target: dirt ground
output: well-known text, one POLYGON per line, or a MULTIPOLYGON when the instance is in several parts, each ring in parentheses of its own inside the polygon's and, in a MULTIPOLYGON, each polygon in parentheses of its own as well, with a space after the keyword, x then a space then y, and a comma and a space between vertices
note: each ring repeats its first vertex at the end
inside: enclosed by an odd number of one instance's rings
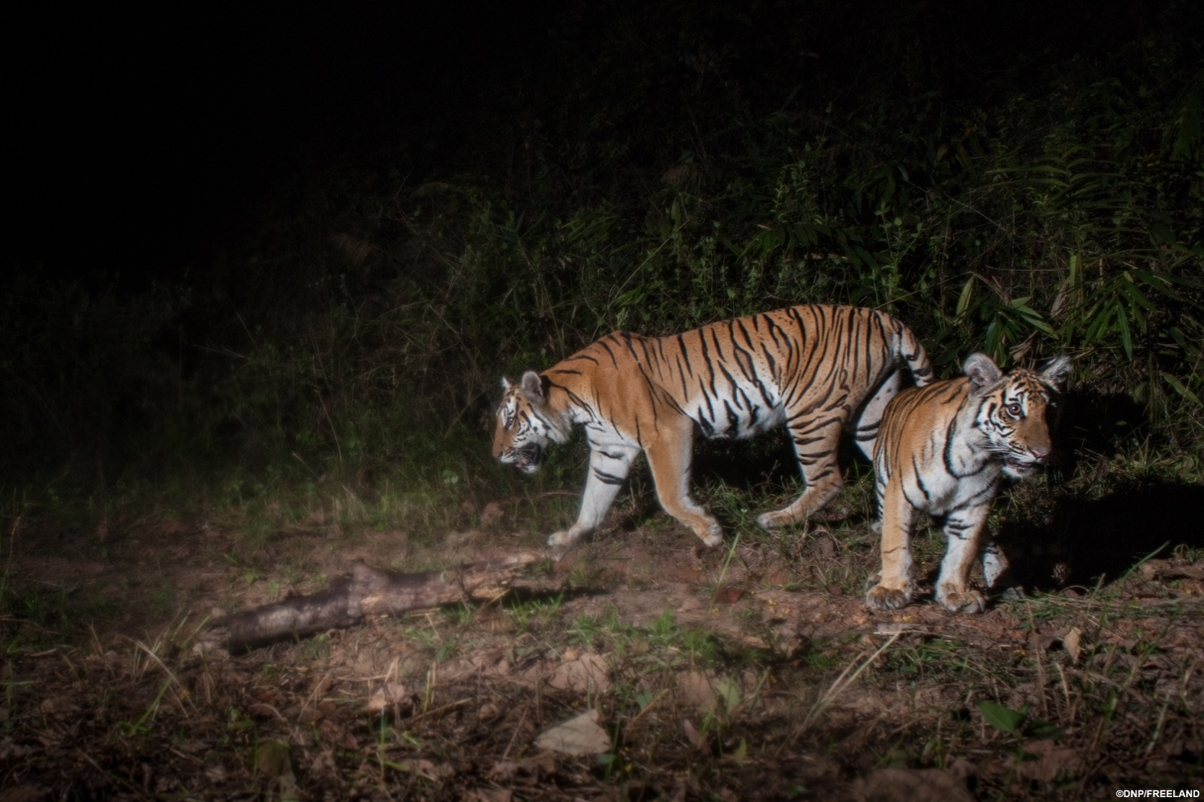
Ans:
POLYGON ((1204 564, 1181 558, 1150 559, 1121 581, 996 603, 982 615, 952 616, 925 598, 893 614, 868 611, 857 586, 872 567, 874 551, 820 525, 793 550, 757 541, 702 553, 688 535, 669 526, 612 529, 554 561, 541 562, 502 600, 381 619, 236 655, 196 646, 197 627, 224 614, 319 590, 356 560, 400 572, 445 567, 537 549, 539 542, 483 515, 481 528, 447 533, 440 544, 415 545, 403 531, 364 531, 351 536, 332 526, 280 531, 247 554, 242 534, 183 522, 145 523, 90 532, 29 528, 9 544, 0 711, 0 802, 64 799, 677 799, 955 800, 1112 798, 1123 789, 1204 790, 1204 564))

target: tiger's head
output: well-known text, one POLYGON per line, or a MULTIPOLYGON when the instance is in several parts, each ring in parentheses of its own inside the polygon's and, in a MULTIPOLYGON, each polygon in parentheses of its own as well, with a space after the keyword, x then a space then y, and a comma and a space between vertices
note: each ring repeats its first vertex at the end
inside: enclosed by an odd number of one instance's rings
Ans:
POLYGON ((1001 458, 1005 475, 1018 479, 1031 475, 1049 455, 1052 449, 1050 426, 1055 416, 1058 397, 1071 369, 1071 360, 1065 355, 1059 355, 1036 370, 1017 368, 1005 375, 986 354, 976 353, 966 359, 964 370, 970 381, 970 399, 977 409, 975 427, 985 436, 988 450, 1001 458))
POLYGON ((512 464, 524 473, 531 474, 536 473, 544 449, 549 442, 564 443, 568 438, 571 422, 565 419, 565 415, 551 408, 548 402, 545 380, 533 371, 526 371, 519 383, 512 383, 502 378, 504 394, 496 413, 496 425, 493 443, 493 456, 504 464, 512 464))

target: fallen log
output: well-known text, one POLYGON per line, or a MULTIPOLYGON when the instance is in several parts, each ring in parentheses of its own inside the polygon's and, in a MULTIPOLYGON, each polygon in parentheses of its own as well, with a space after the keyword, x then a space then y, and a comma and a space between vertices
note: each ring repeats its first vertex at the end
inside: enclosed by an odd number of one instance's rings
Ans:
POLYGON ((352 627, 368 616, 387 615, 469 601, 486 601, 495 599, 507 592, 512 582, 528 566, 544 559, 543 555, 520 553, 504 559, 464 564, 449 569, 416 573, 389 572, 360 563, 353 565, 350 576, 333 581, 329 588, 316 594, 292 597, 279 602, 235 613, 210 623, 201 639, 204 643, 240 652, 278 641, 336 628, 352 627))

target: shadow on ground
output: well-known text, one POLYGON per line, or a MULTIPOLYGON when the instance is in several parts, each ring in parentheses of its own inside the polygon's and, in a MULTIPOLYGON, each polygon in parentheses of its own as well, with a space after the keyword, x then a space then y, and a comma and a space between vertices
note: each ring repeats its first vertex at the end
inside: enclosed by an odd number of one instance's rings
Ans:
POLYGON ((1119 488, 1114 492, 1095 500, 1067 496, 1058 500, 1047 524, 1039 526, 1020 521, 1004 523, 999 538, 1006 546, 1018 578, 1025 587, 1034 590, 1051 590, 1070 585, 1093 586, 1101 580, 1113 581, 1121 577, 1144 559, 1155 554, 1166 558, 1177 546, 1204 550, 1204 527, 1200 526, 1198 512, 1204 505, 1204 486, 1163 482, 1145 482, 1119 488))

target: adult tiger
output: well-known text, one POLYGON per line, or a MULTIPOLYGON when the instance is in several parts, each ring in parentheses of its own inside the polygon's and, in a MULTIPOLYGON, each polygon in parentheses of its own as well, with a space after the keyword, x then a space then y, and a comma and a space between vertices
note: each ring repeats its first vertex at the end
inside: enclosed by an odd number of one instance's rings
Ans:
POLYGON ((654 338, 617 330, 540 374, 528 370, 517 385, 503 379, 504 395, 498 408, 493 453, 496 458, 531 474, 549 442, 565 443, 575 425, 583 425, 591 451, 590 468, 578 518, 572 527, 549 537, 549 546, 568 546, 601 524, 639 451, 645 451, 662 508, 693 531, 708 547, 721 543, 721 526, 689 493, 694 429, 709 437, 745 438, 786 423, 806 485, 805 491, 785 509, 760 515, 758 522, 767 529, 794 523, 832 499, 843 483, 835 452, 842 429, 849 429, 868 458, 872 453, 882 409, 901 387, 900 360, 908 365, 916 385, 925 385, 933 375, 926 351, 909 328, 888 314, 864 308, 810 304, 720 322, 675 335, 654 338))
POLYGON ((969 586, 969 571, 981 550, 986 586, 992 586, 1007 563, 997 546, 983 535, 991 503, 1003 476, 1019 479, 1032 474, 1051 452, 1049 418, 1072 364, 1067 356, 1057 356, 1038 371, 1018 368, 1005 375, 988 356, 976 352, 963 363, 965 376, 901 392, 886 406, 874 454, 875 484, 882 524, 882 568, 880 580, 867 592, 866 605, 875 610, 899 609, 909 603, 915 593, 909 540, 916 514, 922 512, 944 517, 943 529, 948 541, 936 587, 936 600, 951 612, 981 612, 985 606, 984 596, 969 586))

